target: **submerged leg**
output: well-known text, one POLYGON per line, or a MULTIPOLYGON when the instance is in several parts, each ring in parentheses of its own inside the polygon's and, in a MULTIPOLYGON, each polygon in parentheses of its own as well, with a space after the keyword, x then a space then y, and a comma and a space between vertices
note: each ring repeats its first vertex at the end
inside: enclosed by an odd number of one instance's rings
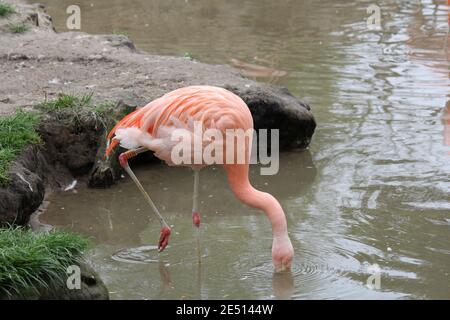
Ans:
POLYGON ((160 222, 161 226, 161 231, 160 238, 158 244, 158 248, 160 252, 164 250, 168 243, 169 238, 171 231, 170 227, 165 220, 148 194, 145 190, 128 164, 128 160, 136 156, 141 153, 148 151, 148 149, 144 148, 140 148, 136 149, 130 150, 119 155, 119 161, 121 165, 129 175, 134 182, 145 198, 160 222))
POLYGON ((194 169, 194 178, 193 197, 193 204, 192 215, 193 223, 198 229, 200 226, 200 215, 198 211, 198 202, 199 190, 198 192, 199 186, 199 175, 200 169, 194 169))
POLYGON ((199 265, 201 262, 201 257, 200 236, 200 215, 198 211, 199 184, 199 175, 200 169, 194 169, 194 177, 193 198, 193 202, 192 217, 193 223, 196 228, 197 238, 197 245, 198 259, 199 265))

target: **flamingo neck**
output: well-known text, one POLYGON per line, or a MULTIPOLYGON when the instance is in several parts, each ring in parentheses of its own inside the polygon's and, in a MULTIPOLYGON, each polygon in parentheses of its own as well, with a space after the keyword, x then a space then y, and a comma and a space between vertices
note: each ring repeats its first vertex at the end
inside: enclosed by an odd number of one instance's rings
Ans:
POLYGON ((273 237, 284 237, 288 236, 287 228, 287 224, 284 212, 280 204, 271 194, 257 190, 250 183, 248 176, 248 165, 232 165, 225 167, 228 177, 228 181, 231 189, 237 198, 243 203, 251 207, 262 210, 268 217, 272 225, 273 237))

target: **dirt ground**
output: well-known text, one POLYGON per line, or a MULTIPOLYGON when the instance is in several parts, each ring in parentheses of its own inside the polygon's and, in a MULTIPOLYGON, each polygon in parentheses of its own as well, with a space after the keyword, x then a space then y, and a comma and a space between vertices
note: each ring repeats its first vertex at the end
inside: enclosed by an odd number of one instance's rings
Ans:
POLYGON ((10 114, 17 106, 30 105, 43 100, 46 96, 50 98, 60 92, 81 93, 93 91, 95 99, 106 100, 116 100, 123 99, 138 105, 143 105, 171 90, 188 85, 205 84, 253 90, 262 89, 282 96, 275 89, 242 77, 237 71, 228 66, 209 65, 190 60, 186 58, 149 55, 136 49, 134 45, 125 35, 91 35, 80 32, 55 33, 50 18, 41 5, 29 5, 19 0, 6 0, 15 5, 19 13, 0 20, 0 115, 10 114), (12 34, 7 27, 12 22, 24 22, 32 28, 24 34, 12 34))

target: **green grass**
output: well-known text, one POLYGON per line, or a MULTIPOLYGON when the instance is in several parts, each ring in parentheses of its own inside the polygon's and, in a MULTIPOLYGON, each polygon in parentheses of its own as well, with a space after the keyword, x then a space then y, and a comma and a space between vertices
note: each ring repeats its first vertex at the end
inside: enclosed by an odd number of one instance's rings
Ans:
POLYGON ((10 4, 2 2, 0 2, 0 17, 6 17, 12 14, 16 13, 16 11, 14 7, 10 4))
POLYGON ((35 130, 35 126, 39 120, 39 116, 33 113, 20 110, 13 115, 5 117, 0 117, 0 185, 6 184, 9 180, 9 176, 8 174, 11 163, 17 155, 19 155, 28 144, 41 142, 38 134, 35 130))
POLYGON ((195 60, 195 58, 193 54, 189 52, 185 52, 183 56, 185 58, 192 61, 193 60, 195 60))
POLYGON ((18 34, 24 33, 30 30, 30 27, 27 25, 23 23, 20 23, 16 24, 10 24, 9 27, 10 32, 18 34))
POLYGON ((83 107, 91 103, 92 93, 84 95, 80 97, 64 93, 60 93, 56 99, 48 101, 45 101, 39 104, 38 107, 40 110, 48 112, 55 112, 60 111, 64 109, 70 108, 74 109, 83 107))
POLYGON ((68 266, 75 265, 80 261, 83 251, 86 250, 89 244, 88 240, 82 236, 62 231, 53 231, 49 233, 37 233, 18 227, 8 227, 10 228, 0 229, 0 295, 20 295, 25 292, 32 292, 39 293, 41 290, 49 288, 49 284, 65 283, 67 276, 66 272, 68 266))
POLYGON ((111 110, 116 105, 111 101, 107 101, 93 106, 91 112, 98 116, 106 116, 111 110))
POLYGON ((117 35, 121 35, 125 36, 129 38, 130 37, 128 32, 123 30, 113 30, 113 34, 117 35))
POLYGON ((93 93, 90 93, 80 96, 64 93, 60 93, 55 100, 45 101, 37 105, 38 109, 54 116, 58 119, 65 122, 67 124, 75 124, 80 123, 89 118, 93 118, 97 122, 104 124, 104 119, 108 116, 115 104, 112 102, 107 101, 99 104, 94 104, 92 100, 93 93))

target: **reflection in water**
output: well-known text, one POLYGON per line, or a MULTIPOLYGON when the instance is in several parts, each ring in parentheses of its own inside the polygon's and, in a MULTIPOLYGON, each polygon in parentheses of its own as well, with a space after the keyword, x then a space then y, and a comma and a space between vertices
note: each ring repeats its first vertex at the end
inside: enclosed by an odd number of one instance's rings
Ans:
POLYGON ((122 262, 135 263, 153 263, 158 262, 158 246, 142 246, 137 248, 128 248, 121 250, 117 252, 112 255, 112 259, 118 261, 122 262))
POLYGON ((173 285, 168 268, 167 267, 163 262, 159 262, 159 271, 163 285, 164 288, 173 288, 173 285))
MULTIPOLYGON (((450 147, 450 99, 449 102, 448 100, 444 109, 443 117, 442 117, 444 125, 444 129, 443 133, 444 137, 444 144, 449 147, 450 147)), ((449 153, 450 155, 450 150, 449 153)))
MULTIPOLYGON (((293 243, 297 254, 292 272, 293 289, 291 293, 289 276, 274 276, 268 251, 271 244, 269 225, 259 212, 247 209, 235 200, 228 188, 221 169, 210 168, 202 172, 201 207, 203 212, 201 278, 199 273, 195 235, 190 218, 191 192, 190 171, 159 166, 140 168, 138 175, 176 229, 170 249, 154 258, 158 263, 136 264, 112 260, 111 256, 120 250, 156 244, 159 230, 143 200, 127 178, 109 191, 79 189, 77 195, 63 193, 53 198, 48 210, 41 218, 47 223, 63 226, 93 237, 96 244, 90 258, 113 293, 112 298, 234 299, 239 298, 403 298, 450 298, 450 217, 450 156, 448 152, 449 50, 442 45, 448 42, 448 7, 445 0, 377 0, 383 15, 381 30, 367 30, 367 8, 373 0, 300 1, 240 0, 221 1, 137 0, 131 2, 103 0, 80 0, 83 30, 92 33, 109 33, 115 30, 127 31, 138 47, 151 53, 177 55, 189 52, 200 61, 227 64, 231 58, 288 72, 279 82, 312 106, 318 126, 309 151, 282 154, 279 175, 263 177, 252 167, 251 179, 255 186, 276 195, 286 211, 293 243), (371 290, 366 287, 369 266, 380 265, 381 290, 371 290), (173 286, 161 292, 159 261, 167 267, 173 286)), ((72 0, 40 0, 49 5, 58 30, 65 31, 66 8, 72 0)))
POLYGON ((294 290, 294 279, 291 272, 283 272, 279 273, 273 273, 272 284, 274 296, 278 299, 285 300, 289 299, 293 296, 294 290))
POLYGON ((230 60, 232 65, 236 68, 240 70, 241 74, 247 77, 256 78, 263 78, 267 79, 271 84, 279 78, 287 75, 287 72, 285 71, 274 69, 273 67, 269 67, 261 65, 247 63, 234 58, 230 60))
MULTIPOLYGON (((162 262, 157 256, 157 246, 141 246, 143 247, 125 249, 115 253, 111 256, 113 260, 125 263, 157 263, 162 285, 159 291, 155 296, 158 299, 164 298, 166 290, 177 290, 177 285, 172 280, 170 273, 170 264, 162 262)), ((272 282, 273 295, 278 299, 290 299, 294 293, 294 279, 292 274, 289 270, 284 272, 273 273, 272 282)), ((202 264, 198 261, 196 268, 196 273, 191 275, 192 277, 196 276, 196 284, 194 299, 203 299, 202 292, 202 286, 203 282, 202 275, 202 264)))

